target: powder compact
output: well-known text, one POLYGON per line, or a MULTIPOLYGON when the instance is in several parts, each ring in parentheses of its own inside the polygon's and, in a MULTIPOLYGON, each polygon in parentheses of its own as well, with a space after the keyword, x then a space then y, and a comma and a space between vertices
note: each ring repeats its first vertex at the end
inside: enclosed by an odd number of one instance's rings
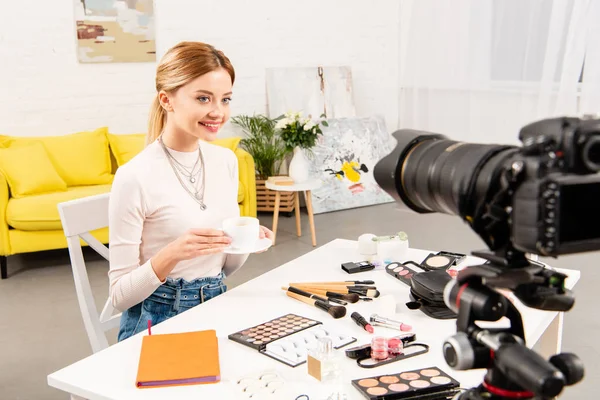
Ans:
POLYGON ((435 254, 431 253, 421 262, 421 266, 424 270, 428 270, 447 269, 454 265, 457 265, 461 262, 466 258, 465 254, 449 252, 445 251, 441 251, 435 254))
POLYGON ((378 376, 367 378, 352 380, 352 384, 365 398, 370 400, 423 399, 450 399, 460 391, 459 386, 459 382, 454 379, 437 367, 429 367, 395 374, 378 376))
POLYGON ((295 367, 306 362, 309 351, 317 347, 318 339, 322 337, 330 337, 333 343, 333 347, 337 349, 356 341, 356 338, 334 330, 318 321, 293 314, 283 316, 250 328, 228 335, 229 339, 254 349, 289 366, 295 367))

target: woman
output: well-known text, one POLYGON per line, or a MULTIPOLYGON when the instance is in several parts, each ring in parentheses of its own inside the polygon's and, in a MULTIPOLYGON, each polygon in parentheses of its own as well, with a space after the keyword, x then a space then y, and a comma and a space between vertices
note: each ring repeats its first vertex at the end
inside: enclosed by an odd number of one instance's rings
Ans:
MULTIPOLYGON (((123 340, 145 329, 149 320, 156 324, 227 291, 222 278, 230 275, 242 266, 249 255, 230 255, 223 252, 231 241, 221 230, 222 220, 240 215, 237 201, 238 185, 238 160, 231 150, 210 143, 230 116, 230 104, 235 73, 230 61, 222 52, 207 44, 196 42, 182 42, 170 49, 161 60, 156 73, 156 94, 150 115, 147 145, 143 151, 117 170, 112 187, 109 205, 110 279, 110 297, 114 307, 123 311, 118 340, 123 340)), ((272 239, 273 233, 261 225, 260 236, 272 239)))

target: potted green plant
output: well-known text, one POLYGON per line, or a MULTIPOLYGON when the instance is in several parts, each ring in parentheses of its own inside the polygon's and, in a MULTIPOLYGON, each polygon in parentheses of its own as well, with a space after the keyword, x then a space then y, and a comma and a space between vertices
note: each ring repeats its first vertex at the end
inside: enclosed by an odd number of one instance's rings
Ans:
POLYGON ((276 121, 269 118, 263 115, 259 114, 250 116, 246 115, 241 115, 231 118, 232 123, 242 128, 246 135, 240 142, 241 147, 249 153, 254 159, 257 178, 264 180, 271 176, 277 175, 288 151, 284 142, 275 130, 276 121))
MULTIPOLYGON (((254 158, 256 177, 257 211, 273 211, 275 200, 275 192, 267 189, 265 185, 266 180, 271 176, 279 175, 282 164, 289 153, 284 142, 279 135, 275 128, 276 121, 260 114, 253 115, 239 115, 231 118, 231 122, 235 125, 240 127, 245 132, 245 137, 240 140, 240 146, 254 158)), ((293 192, 282 192, 280 195, 280 211, 290 213, 293 209, 294 205, 293 192)))
POLYGON ((307 155, 312 155, 311 149, 315 146, 318 138, 322 133, 320 125, 328 126, 326 121, 321 120, 315 121, 309 116, 304 118, 301 111, 297 112, 290 111, 276 119, 277 122, 275 126, 285 145, 287 151, 293 151, 294 154, 290 163, 288 172, 290 177, 297 183, 305 182, 309 177, 309 170, 310 164, 307 155))

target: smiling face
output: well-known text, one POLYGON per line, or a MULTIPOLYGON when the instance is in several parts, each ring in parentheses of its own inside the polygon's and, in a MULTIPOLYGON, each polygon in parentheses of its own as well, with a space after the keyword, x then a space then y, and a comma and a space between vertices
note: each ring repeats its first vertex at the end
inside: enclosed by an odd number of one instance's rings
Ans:
POLYGON ((230 74, 222 67, 194 79, 181 87, 173 93, 159 92, 159 100, 167 112, 167 124, 180 133, 186 134, 207 141, 215 140, 219 129, 228 121, 230 114, 230 104, 232 92, 232 80, 230 74))

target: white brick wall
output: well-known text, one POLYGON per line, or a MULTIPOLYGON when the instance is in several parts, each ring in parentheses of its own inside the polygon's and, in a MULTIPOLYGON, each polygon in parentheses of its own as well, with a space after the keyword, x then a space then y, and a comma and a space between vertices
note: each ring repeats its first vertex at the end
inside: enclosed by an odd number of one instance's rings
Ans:
MULTIPOLYGON (((223 50, 233 62, 237 74, 232 114, 266 112, 265 68, 281 66, 350 65, 353 71, 356 112, 361 116, 384 114, 390 132, 397 128, 398 16, 398 0, 378 0, 370 4, 363 0, 306 0, 299 2, 276 0, 245 1, 241 0, 155 0, 157 51, 158 58, 171 46, 182 40, 195 40, 208 42, 223 50)), ((0 4, 0 134, 29 136, 38 135, 58 135, 105 126, 115 133, 145 132, 149 105, 154 93, 155 63, 79 64, 76 55, 73 0, 38 0, 30 1, 6 0, 0 4)), ((235 133, 231 127, 226 127, 224 137, 235 133)))

